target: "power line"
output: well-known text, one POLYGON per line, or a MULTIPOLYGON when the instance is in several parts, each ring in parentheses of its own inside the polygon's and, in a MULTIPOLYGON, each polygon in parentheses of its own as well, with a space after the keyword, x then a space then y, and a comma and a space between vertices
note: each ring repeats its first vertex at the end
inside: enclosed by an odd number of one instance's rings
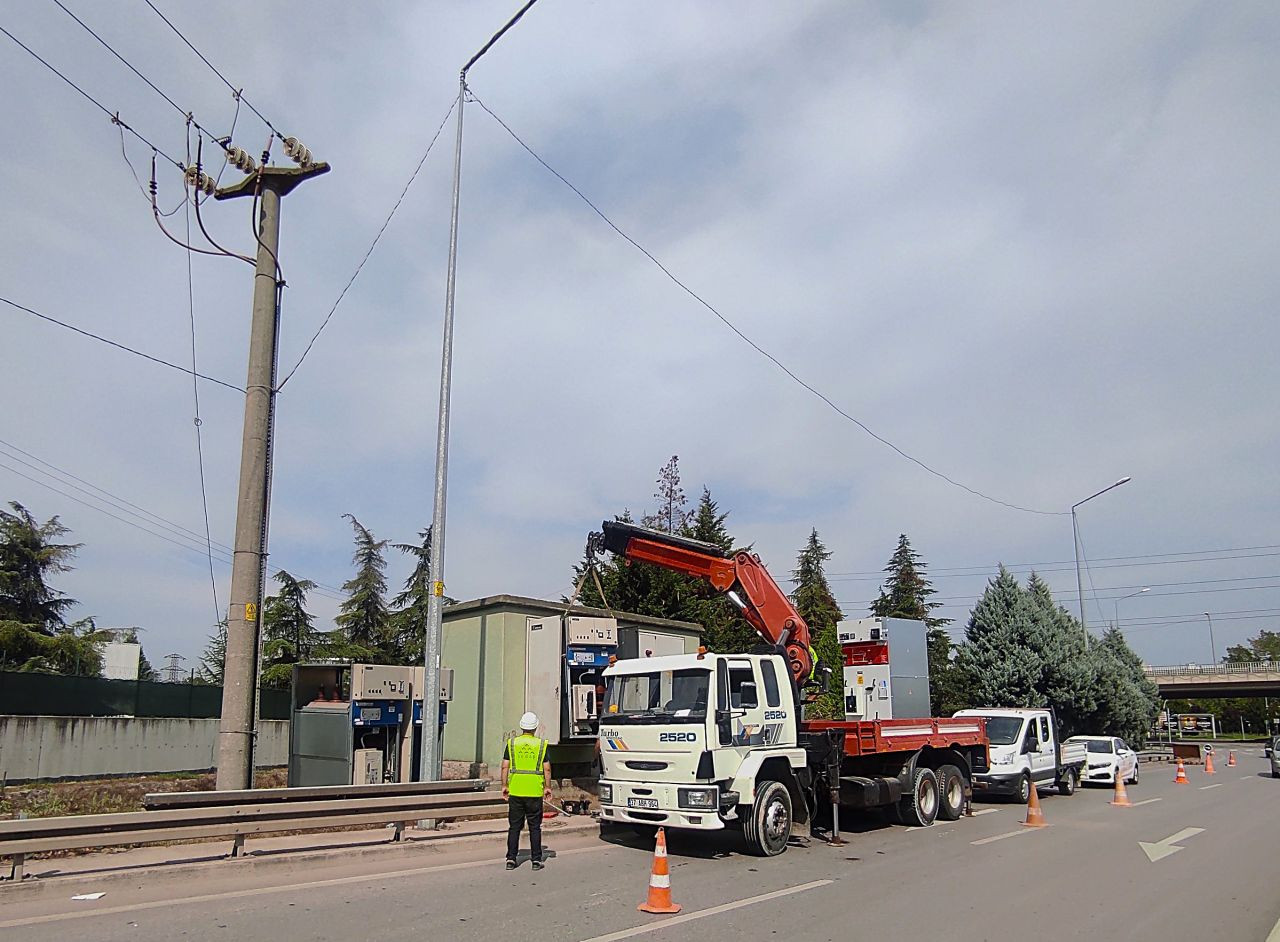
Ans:
MULTIPOLYGON (((1105 586, 1102 592, 1119 592, 1139 589, 1170 588, 1240 582, 1253 582, 1280 579, 1280 574, 1268 574, 1266 575, 1220 579, 1196 580, 1162 583, 1149 583, 1138 585, 1105 586)), ((927 601, 945 603, 974 601, 978 596, 971 594, 963 595, 932 595, 927 601)), ((1075 598, 1077 594, 1074 589, 1053 592, 1056 598, 1075 598)), ((874 600, 869 599, 855 602, 849 601, 840 604, 849 606, 870 606, 874 600)), ((1113 600, 1111 596, 1103 596, 1104 601, 1113 600)), ((1154 593, 1155 596, 1166 595, 1171 593, 1154 593)))
POLYGON ((243 95, 242 90, 229 81, 210 61, 178 28, 172 21, 149 0, 144 0, 147 4, 164 22, 201 60, 232 92, 235 98, 240 101, 256 115, 271 131, 276 137, 283 141, 284 135, 243 95))
POLYGON ((695 301, 715 316, 739 338, 780 370, 792 380, 828 406, 840 416, 857 426, 869 436, 925 471, 951 485, 981 499, 1021 512, 1050 516, 1064 516, 1067 512, 1042 510, 1021 506, 992 496, 960 482, 931 466, 875 432, 863 422, 839 406, 825 394, 809 383, 745 333, 709 302, 680 279, 646 248, 625 232, 577 187, 544 160, 480 99, 472 93, 471 98, 487 113, 534 159, 576 195, 617 234, 651 261, 666 277, 695 301))
POLYGON ((20 304, 7 298, 0 297, 0 302, 19 310, 89 338, 93 339, 142 358, 192 376, 196 378, 202 379, 241 393, 246 392, 243 388, 208 375, 194 371, 169 361, 154 356, 78 327, 20 304))
POLYGON ((277 387, 281 391, 305 360, 319 336, 327 326, 335 312, 356 280, 378 244, 422 168, 435 143, 457 104, 454 98, 431 139, 426 149, 365 253, 339 294, 324 319, 307 344, 302 354, 277 387))
POLYGON ((83 97, 100 110, 115 124, 127 131, 169 162, 185 173, 186 167, 157 146, 135 129, 121 119, 118 112, 113 112, 2 26, 0 30, 21 48, 70 86, 83 97))
MULTIPOLYGON (((1147 562, 1116 563, 1108 565, 1096 565, 1100 569, 1115 569, 1144 568, 1165 565, 1209 563, 1245 559, 1280 557, 1280 552, 1263 552, 1222 556, 1185 559, 1154 560, 1147 562)), ((1051 573, 1074 572, 1074 567, 1053 568, 1037 566, 1030 569, 1015 569, 1005 565, 1006 570, 1015 575, 1027 575, 1033 572, 1041 574, 1051 573)), ((936 579, 991 578, 999 564, 994 564, 984 572, 943 574, 936 576, 936 579)), ((827 576, 830 582, 870 581, 866 579, 834 576, 827 576)), ((932 580, 935 576, 931 573, 924 574, 932 580)))

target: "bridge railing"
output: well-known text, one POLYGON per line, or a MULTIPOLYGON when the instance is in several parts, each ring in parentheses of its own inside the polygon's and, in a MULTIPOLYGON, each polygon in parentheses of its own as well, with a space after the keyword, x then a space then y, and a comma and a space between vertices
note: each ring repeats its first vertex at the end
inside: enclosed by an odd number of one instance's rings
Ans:
POLYGON ((1182 676, 1267 673, 1280 673, 1280 660, 1279 661, 1233 662, 1214 665, 1152 666, 1144 666, 1144 672, 1150 676, 1182 676))

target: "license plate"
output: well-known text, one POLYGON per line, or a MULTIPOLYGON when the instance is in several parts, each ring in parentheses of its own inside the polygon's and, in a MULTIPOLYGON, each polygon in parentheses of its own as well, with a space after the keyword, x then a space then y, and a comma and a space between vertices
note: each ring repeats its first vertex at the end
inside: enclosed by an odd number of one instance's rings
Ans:
POLYGON ((632 797, 628 799, 628 807, 647 809, 658 809, 658 799, 648 798, 640 798, 632 797))

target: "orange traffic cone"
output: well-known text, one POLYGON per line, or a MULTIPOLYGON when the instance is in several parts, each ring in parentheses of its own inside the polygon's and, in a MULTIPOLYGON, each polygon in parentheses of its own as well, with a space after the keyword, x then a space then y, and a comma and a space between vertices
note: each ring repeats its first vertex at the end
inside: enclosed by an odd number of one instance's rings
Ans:
POLYGON ((1174 781, 1175 784, 1189 784, 1185 771, 1183 760, 1179 760, 1177 766, 1176 775, 1174 781))
POLYGON ((1229 767, 1235 767, 1237 763, 1234 750, 1230 750, 1229 753, 1227 765, 1229 767))
POLYGON ((1123 777, 1117 767, 1114 796, 1110 804, 1115 806, 1124 807, 1131 807, 1132 805, 1127 795, 1123 777))
POLYGON ((1041 808, 1038 796, 1038 791, 1033 781, 1031 786, 1026 820, 1022 822, 1023 826, 1032 827, 1043 827, 1047 826, 1041 808))
POLYGON ((672 902, 665 836, 664 829, 658 828, 655 853, 646 903, 639 904, 638 909, 643 912, 658 914, 672 914, 680 912, 681 907, 672 902))
POLYGON ((1215 771, 1213 763, 1212 752, 1206 753, 1204 770, 1207 775, 1211 775, 1215 774, 1215 771))

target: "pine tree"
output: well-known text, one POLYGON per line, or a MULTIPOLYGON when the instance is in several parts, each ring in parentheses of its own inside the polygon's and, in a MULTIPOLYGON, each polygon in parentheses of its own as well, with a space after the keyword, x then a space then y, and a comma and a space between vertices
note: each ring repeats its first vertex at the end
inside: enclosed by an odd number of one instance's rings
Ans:
POLYGON ((883 618, 901 618, 923 621, 926 625, 926 639, 932 710, 934 716, 941 716, 955 708, 954 700, 950 637, 943 627, 952 621, 930 614, 943 605, 928 599, 937 592, 925 575, 927 565, 912 548, 907 536, 901 533, 897 547, 883 571, 887 574, 879 596, 871 605, 871 614, 883 618))
MULTIPOLYGON (((394 548, 413 557, 415 566, 404 584, 403 590, 392 600, 391 624, 393 632, 392 663, 418 664, 423 660, 429 601, 433 586, 430 569, 431 527, 419 531, 420 544, 396 543, 394 548)), ((444 605, 454 604, 454 600, 445 595, 442 599, 444 605)))
POLYGON ((217 686, 222 685, 224 681, 227 637, 227 624, 224 619, 218 625, 214 633, 210 636, 205 649, 200 658, 200 665, 197 670, 197 676, 205 683, 217 686))
POLYGON ((825 564, 832 554, 821 541, 815 528, 798 556, 796 568, 791 575, 795 588, 791 596, 792 603, 808 625, 820 669, 830 669, 823 691, 808 711, 811 717, 840 719, 844 717, 843 660, 836 627, 842 616, 825 575, 825 564))
POLYGON ((1013 575, 1001 564, 997 576, 990 581, 971 614, 966 629, 965 643, 958 648, 956 660, 957 686, 975 706, 1033 708, 1046 706, 1045 697, 1035 688, 1039 677, 1039 657, 1029 644, 1033 633, 1030 605, 1026 594, 1013 575))
POLYGON ((306 609, 306 595, 317 586, 310 580, 296 578, 283 569, 273 576, 280 586, 279 592, 265 600, 262 614, 264 666, 262 672, 262 685, 269 687, 286 688, 290 685, 293 665, 317 656, 317 651, 323 644, 323 634, 314 628, 314 617, 306 609))
POLYGON ((381 655, 390 644, 390 619, 385 597, 387 589, 384 554, 388 541, 378 539, 351 514, 343 514, 353 525, 356 549, 352 559, 357 573, 342 586, 349 595, 341 604, 339 613, 335 620, 340 638, 347 643, 381 655))
POLYGON ((1029 578, 1026 591, 1031 620, 1031 631, 1027 644, 1038 656, 1039 677, 1034 685, 1055 711, 1064 736, 1088 732, 1086 724, 1097 705, 1096 685, 1084 635, 1079 622, 1057 604, 1047 583, 1034 571, 1029 578))
POLYGON ((1142 669, 1142 661, 1128 645, 1121 632, 1114 626, 1105 632, 1101 640, 1091 646, 1090 658, 1096 680, 1097 704, 1094 714, 1088 719, 1089 728, 1098 734, 1120 736, 1133 743, 1142 743, 1158 712, 1160 700, 1158 690, 1142 669))
POLYGON ((81 545, 56 542, 69 532, 56 515, 41 525, 21 503, 10 501, 10 511, 0 510, 0 621, 12 621, 49 635, 64 623, 64 612, 77 603, 48 585, 48 576, 71 570, 69 562, 81 545))
POLYGON ((659 472, 658 487, 654 497, 658 502, 655 514, 645 517, 642 525, 671 534, 679 533, 685 528, 689 517, 686 504, 686 499, 681 485, 678 461, 678 456, 673 455, 668 462, 659 472))

